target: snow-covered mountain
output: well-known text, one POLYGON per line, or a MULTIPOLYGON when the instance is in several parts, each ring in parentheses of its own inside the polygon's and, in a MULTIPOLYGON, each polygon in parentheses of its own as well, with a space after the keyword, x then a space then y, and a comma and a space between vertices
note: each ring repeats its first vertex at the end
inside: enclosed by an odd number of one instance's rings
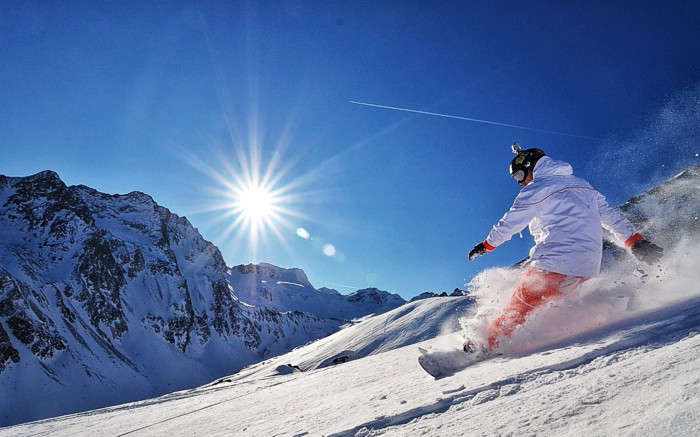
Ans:
POLYGON ((670 181, 628 203, 623 208, 650 239, 666 248, 664 258, 658 266, 641 265, 624 252, 606 249, 606 270, 558 307, 534 314, 504 350, 506 355, 476 364, 449 378, 434 381, 417 365, 418 348, 458 347, 465 333, 477 335, 486 317, 501 309, 519 276, 517 268, 492 268, 476 276, 469 285, 469 296, 424 298, 379 315, 370 316, 325 338, 251 366, 196 389, 176 392, 160 398, 0 429, 0 435, 72 435, 97 431, 105 435, 159 435, 204 433, 211 435, 584 435, 610 433, 618 435, 693 435, 700 427, 700 375, 696 368, 700 353, 700 294, 695 273, 700 269, 700 236, 696 223, 700 218, 700 167, 693 167, 670 181))
POLYGON ((362 290, 347 298, 329 290, 315 290, 300 269, 283 269, 266 264, 227 268, 218 249, 200 235, 187 220, 156 204, 150 196, 137 192, 121 195, 108 195, 84 186, 66 186, 55 172, 46 171, 26 178, 0 176, 0 384, 4 395, 0 399, 0 424, 9 424, 149 397, 198 385, 337 331, 348 319, 391 309, 406 302, 397 296, 377 290, 362 290))
MULTIPOLYGON (((441 297, 419 300, 351 326, 335 334, 196 389, 177 392, 154 399, 0 429, 0 436, 139 435, 157 436, 207 434, 213 436, 310 435, 317 436, 496 435, 581 436, 696 435, 700 425, 700 376, 697 363, 700 358, 700 293, 694 273, 700 268, 700 249, 696 245, 679 247, 664 259, 664 278, 644 283, 634 276, 605 275, 575 303, 556 314, 528 322, 531 338, 545 336, 552 321, 568 320, 568 326, 580 328, 567 336, 547 339, 548 345, 530 345, 517 352, 478 363, 453 376, 435 381, 418 366, 419 349, 460 344, 460 324, 474 316, 474 307, 465 304, 468 297, 441 297), (619 286, 619 280, 629 281, 629 285, 619 286)), ((518 275, 513 269, 493 269, 475 280, 473 293, 487 301, 511 290, 493 281, 518 275), (493 284, 488 289, 481 285, 484 281, 493 284)))
POLYGON ((349 295, 342 295, 336 290, 326 288, 314 289, 302 269, 284 269, 265 263, 234 266, 229 270, 227 278, 234 289, 236 294, 242 301, 257 306, 264 306, 281 312, 296 311, 305 311, 324 318, 349 320, 365 316, 372 313, 382 313, 402 305, 406 302, 397 294, 393 294, 373 288, 359 290, 349 295))
POLYGON ((642 266, 626 254, 607 248, 607 267, 601 277, 588 281, 579 293, 560 306, 535 315, 516 335, 506 355, 476 364, 451 377, 435 381, 417 366, 418 347, 453 347, 460 344, 463 333, 482 323, 480 317, 503 305, 520 273, 514 268, 489 269, 471 281, 469 297, 438 297, 415 301, 383 314, 369 317, 330 336, 194 390, 178 392, 151 400, 1 429, 0 435, 72 435, 97 431, 105 435, 159 435, 204 433, 208 435, 330 435, 338 436, 405 435, 695 435, 700 427, 700 376, 697 365, 700 354, 700 294, 695 273, 700 269, 700 235, 696 224, 700 217, 700 167, 694 167, 658 188, 630 201, 623 208, 650 238, 665 247, 665 256, 659 266, 642 266))

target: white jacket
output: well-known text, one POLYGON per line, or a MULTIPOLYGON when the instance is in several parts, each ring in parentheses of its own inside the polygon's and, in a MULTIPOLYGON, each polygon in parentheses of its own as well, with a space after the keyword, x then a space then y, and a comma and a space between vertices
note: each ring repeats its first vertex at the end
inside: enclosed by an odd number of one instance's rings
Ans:
POLYGON ((496 248, 529 225, 529 230, 535 241, 535 245, 530 251, 531 265, 541 269, 571 276, 590 277, 600 274, 603 235, 601 226, 610 231, 622 244, 638 232, 631 223, 608 205, 604 197, 583 179, 573 176, 573 169, 568 163, 557 161, 545 156, 538 161, 534 169, 532 182, 521 190, 510 209, 493 228, 486 239, 486 243, 496 248))

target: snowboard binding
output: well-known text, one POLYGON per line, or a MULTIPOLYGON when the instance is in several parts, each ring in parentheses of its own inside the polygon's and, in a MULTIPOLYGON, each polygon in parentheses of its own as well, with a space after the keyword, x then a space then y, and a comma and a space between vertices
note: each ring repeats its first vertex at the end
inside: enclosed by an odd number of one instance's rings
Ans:
POLYGON ((480 351, 483 355, 488 353, 488 348, 483 344, 480 345, 469 339, 467 339, 463 345, 463 351, 468 354, 474 354, 480 351))

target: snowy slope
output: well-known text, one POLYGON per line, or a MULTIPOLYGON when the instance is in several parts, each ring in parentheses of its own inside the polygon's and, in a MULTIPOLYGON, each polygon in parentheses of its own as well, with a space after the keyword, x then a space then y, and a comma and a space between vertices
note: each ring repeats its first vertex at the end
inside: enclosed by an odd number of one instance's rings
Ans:
MULTIPOLYGON (((307 362, 329 356, 330 341, 339 349, 346 342, 341 333, 247 370, 198 389, 178 392, 157 399, 0 429, 0 436, 97 434, 102 435, 290 435, 528 435, 693 435, 700 426, 700 376, 697 365, 700 354, 700 291, 696 290, 695 296, 629 316, 623 320, 565 340, 544 350, 537 349, 479 363, 449 378, 434 381, 417 366, 418 346, 431 347, 434 339, 349 361, 344 364, 304 371, 284 371, 287 362, 307 362)), ((416 302, 412 312, 428 314, 441 305, 453 308, 449 297, 416 302)), ((400 322, 399 309, 392 315, 377 316, 386 321, 392 318, 409 331, 421 333, 420 323, 400 322)), ((370 339, 376 326, 365 322, 354 326, 355 333, 370 339)), ((446 335, 437 340, 450 342, 446 335)), ((669 291, 659 287, 654 292, 669 291)))

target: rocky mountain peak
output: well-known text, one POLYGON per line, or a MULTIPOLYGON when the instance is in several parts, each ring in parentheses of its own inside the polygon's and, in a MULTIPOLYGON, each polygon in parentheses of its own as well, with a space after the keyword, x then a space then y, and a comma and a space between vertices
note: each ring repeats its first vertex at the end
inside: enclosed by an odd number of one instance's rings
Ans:
POLYGON ((373 287, 364 289, 358 290, 348 296, 348 300, 352 302, 373 302, 379 304, 383 304, 391 301, 404 300, 396 294, 390 294, 389 292, 383 291, 373 287))
POLYGON ((315 291, 302 269, 286 269, 264 263, 227 268, 219 249, 202 237, 186 218, 176 215, 144 193, 106 194, 84 185, 67 186, 54 171, 46 171, 25 178, 0 176, 0 375, 19 391, 25 380, 42 387, 42 401, 36 401, 11 390, 6 394, 17 400, 11 411, 0 411, 5 423, 41 418, 12 412, 50 411, 61 415, 75 410, 60 409, 62 399, 71 399, 70 408, 87 409, 199 385, 258 361, 337 331, 348 318, 382 311, 376 304, 350 307, 341 295, 315 291), (44 402, 42 408, 29 408, 36 402, 44 402), (78 394, 70 387, 84 387, 78 394))

